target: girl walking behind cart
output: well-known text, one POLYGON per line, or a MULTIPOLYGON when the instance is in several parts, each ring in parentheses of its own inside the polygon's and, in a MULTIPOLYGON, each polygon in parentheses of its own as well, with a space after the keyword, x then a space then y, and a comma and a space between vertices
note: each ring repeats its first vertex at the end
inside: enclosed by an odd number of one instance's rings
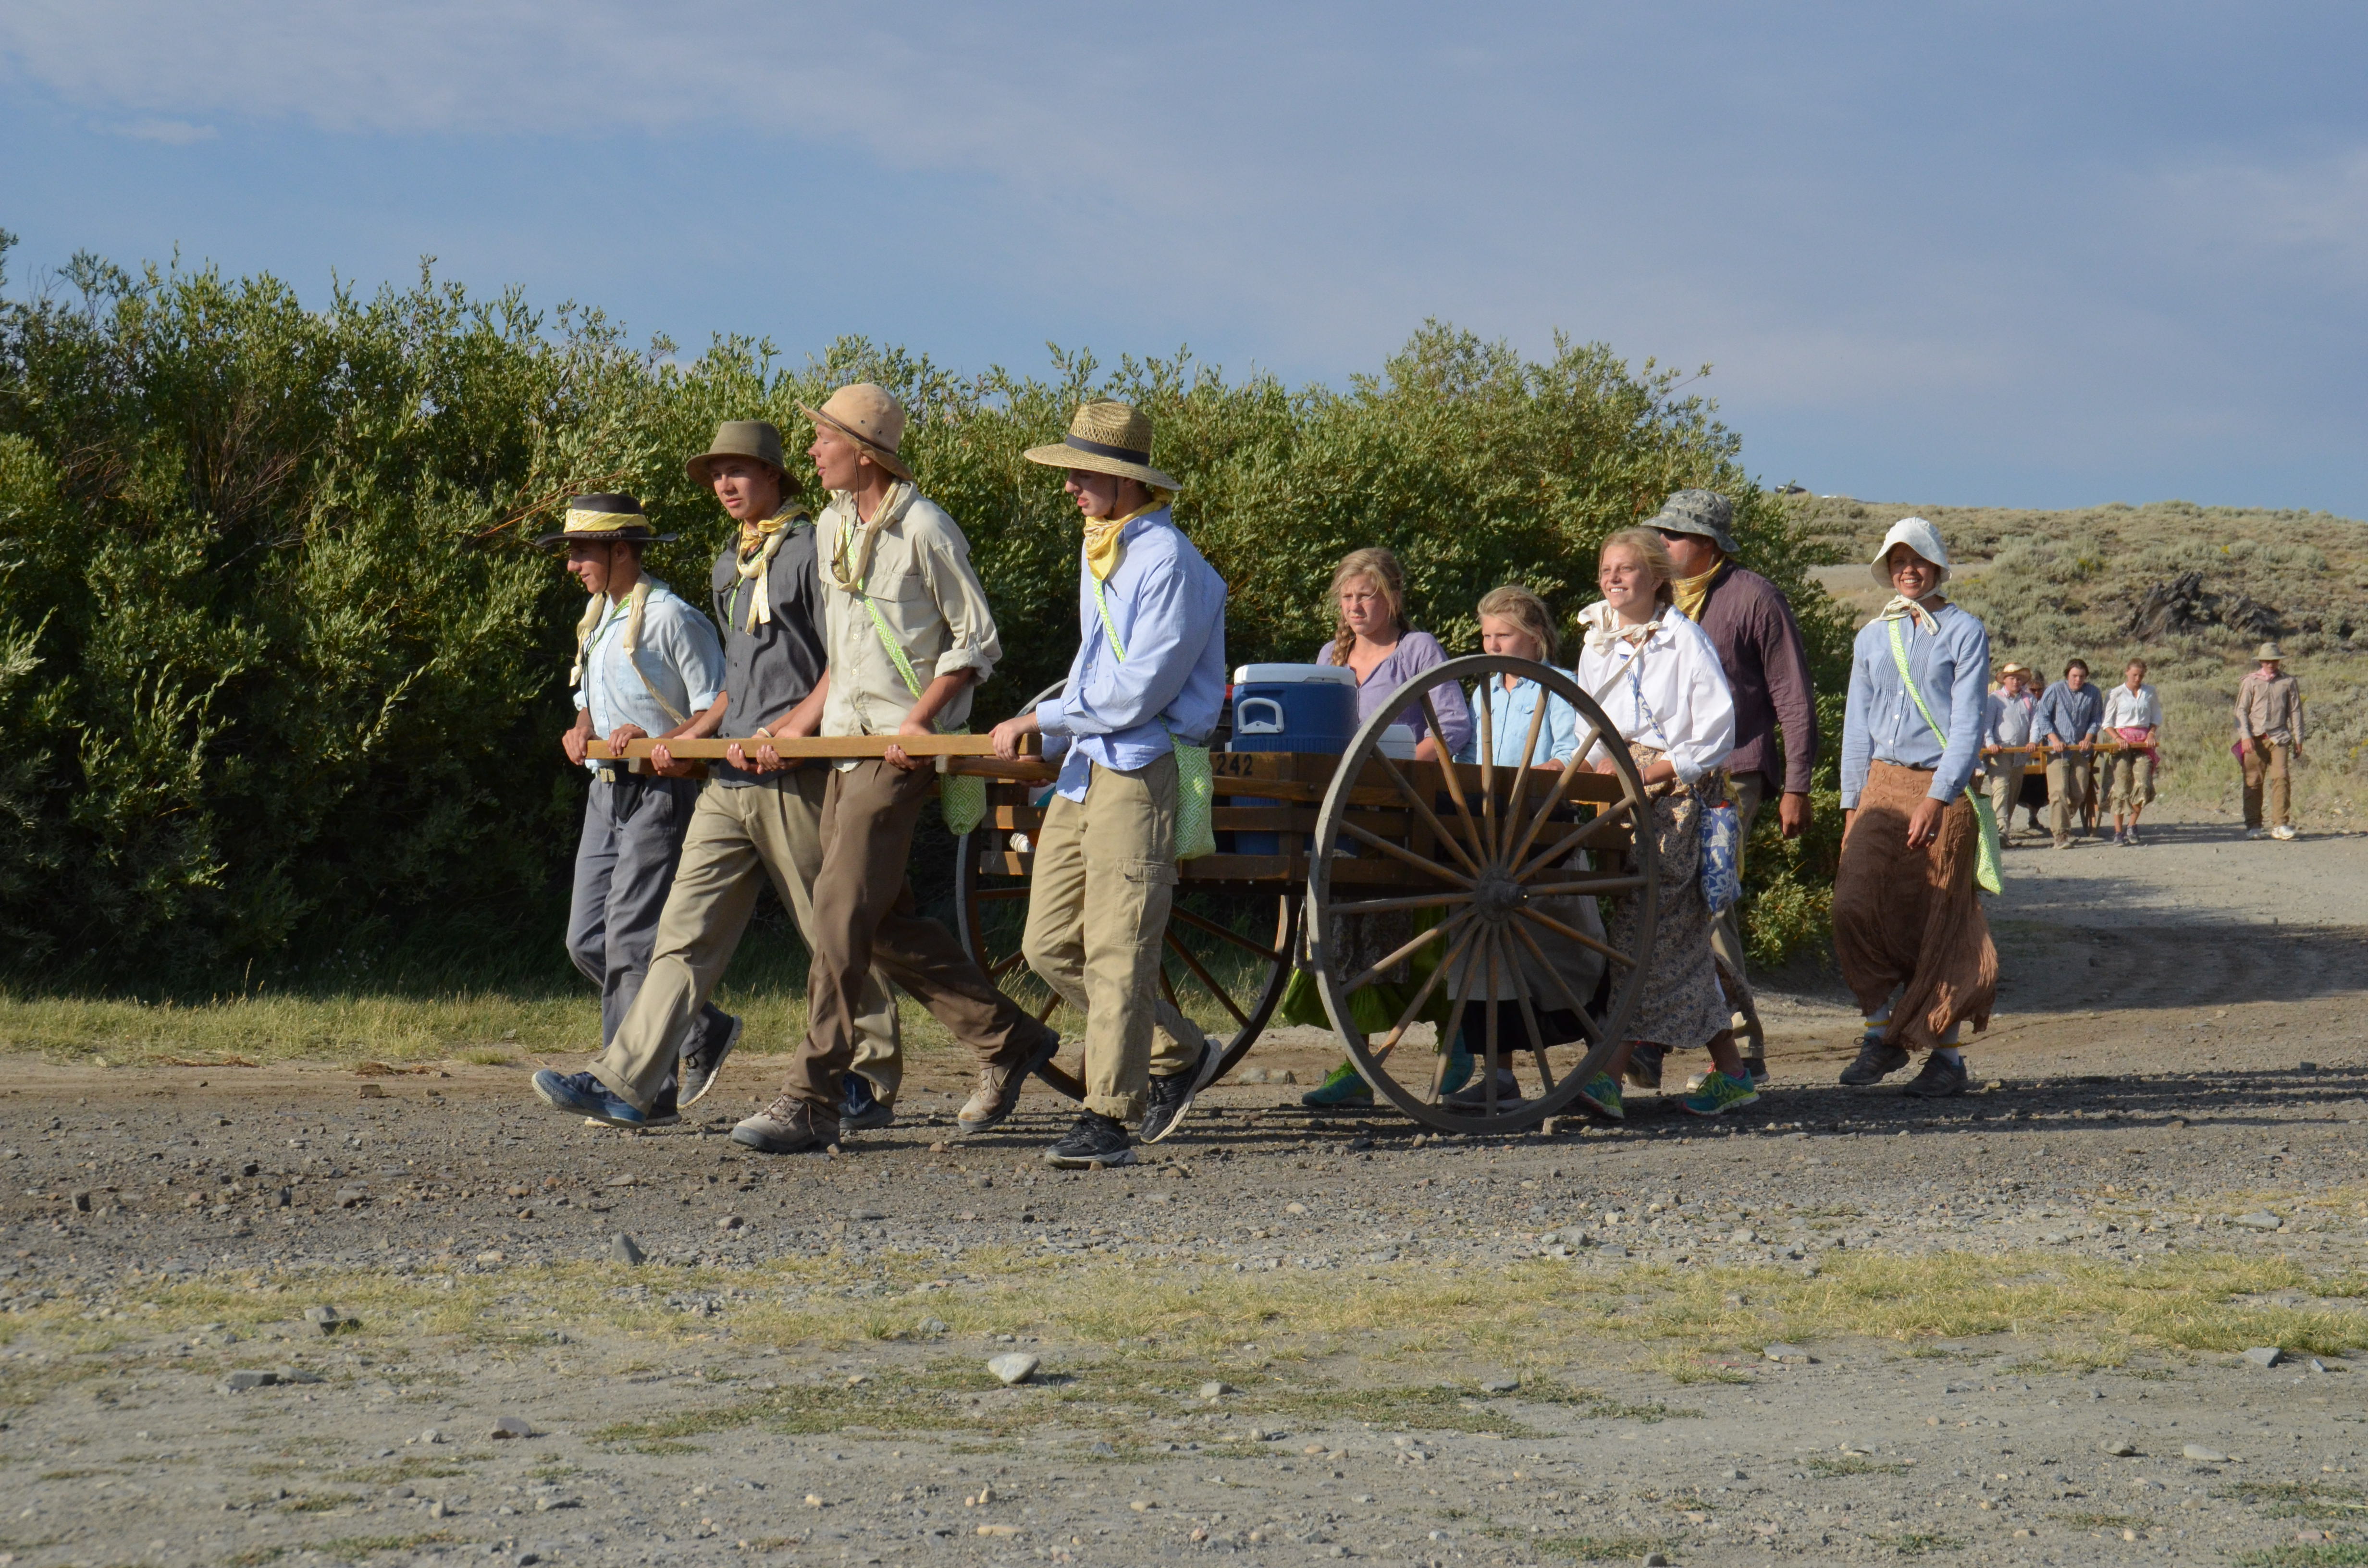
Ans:
MULTIPOLYGON (((1709 1117, 1750 1105, 1759 1097, 1737 1050, 1712 948, 1712 917, 1701 886, 1701 822, 1703 804, 1725 799, 1723 769, 1734 747, 1734 708, 1720 660, 1705 634, 1673 607, 1671 558, 1656 532, 1633 528, 1611 536, 1599 552, 1599 585, 1605 597, 1580 614, 1586 638, 1577 668, 1579 684, 1594 695, 1627 743, 1645 785, 1656 790, 1649 830, 1653 835, 1663 889, 1642 999, 1626 1040, 1581 1096, 1609 1118, 1624 1115, 1619 1080, 1634 1058, 1648 1086, 1658 1085, 1660 1055, 1668 1048, 1708 1047, 1713 1067, 1679 1103, 1690 1113, 1709 1117)), ((1611 914, 1612 945, 1630 951, 1638 900, 1622 900, 1611 914)), ((1587 759, 1603 773, 1616 770, 1600 741, 1587 759)))
POLYGON ((1982 622, 1939 594, 1950 572, 1944 545, 1930 522, 1910 517, 1893 526, 1871 567, 1896 595, 1855 642, 1839 767, 1845 832, 1833 903, 1834 942, 1843 978, 1859 999, 1866 1018, 1859 1056, 1839 1076, 1843 1085, 1871 1085, 1908 1062, 1913 1047, 1929 1051, 1925 1066, 1906 1092, 1923 1098, 1964 1093, 1968 1074, 1958 1048, 1962 1025, 1986 1029, 1997 990, 1997 956, 1976 892, 1981 825, 1967 788, 1978 753, 1988 670, 1988 642, 1982 622))
MULTIPOLYGON (((1400 686, 1449 658, 1433 634, 1412 629, 1406 614, 1404 569, 1393 552, 1381 547, 1352 551, 1338 564, 1329 588, 1337 608, 1337 637, 1315 656, 1317 664, 1348 667, 1357 676, 1359 722, 1370 718, 1400 686)), ((1387 1032, 1437 960, 1437 943, 1398 966, 1401 972, 1352 994, 1350 1027, 1371 1035, 1387 1032)), ((1410 940, 1416 928, 1410 915, 1350 916, 1350 968, 1357 971, 1410 940)), ((1333 1027, 1310 971, 1295 971, 1279 1005, 1277 1024, 1333 1027)), ((1312 1107, 1370 1106, 1373 1093, 1350 1060, 1345 1059, 1302 1102, 1312 1107)), ((1451 754, 1467 745, 1472 731, 1471 718, 1458 688, 1445 685, 1434 692, 1434 710, 1451 754)), ((1413 744, 1416 761, 1440 760, 1418 706, 1390 727, 1397 739, 1413 744)), ((1473 1066, 1458 1044, 1442 1084, 1442 1093, 1459 1089, 1469 1080, 1473 1066)), ((1447 1002, 1442 989, 1422 1017, 1445 1027, 1447 1002)))

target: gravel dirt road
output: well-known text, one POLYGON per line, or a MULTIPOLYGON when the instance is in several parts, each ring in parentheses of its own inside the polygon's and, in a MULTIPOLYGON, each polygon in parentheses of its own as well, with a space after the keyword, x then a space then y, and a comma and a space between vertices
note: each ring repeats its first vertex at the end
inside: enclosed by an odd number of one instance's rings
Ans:
POLYGON ((1767 983, 1774 1091, 1730 1122, 1705 1125, 1636 1100, 1629 1127, 1490 1139, 1426 1136, 1390 1115, 1304 1113, 1296 1096, 1335 1059, 1325 1036, 1291 1030, 1249 1058, 1298 1082, 1222 1085, 1156 1161, 1132 1171, 1055 1176, 1035 1157, 1066 1120, 1045 1092, 995 1135, 957 1138, 958 1058, 919 1062, 899 1125, 821 1159, 766 1160, 722 1136, 772 1085, 778 1062, 737 1060, 698 1122, 637 1137, 591 1130, 533 1105, 518 1070, 461 1066, 364 1078, 333 1067, 105 1069, 11 1059, 0 1209, 0 1568, 71 1563, 971 1562, 1467 1562, 1866 1561, 1927 1553, 1961 1562, 2368 1562, 2361 1471, 2368 1399, 2368 1192, 2359 1163, 2368 1104, 2368 837, 2243 844, 2226 824, 2160 822, 2145 850, 2015 848, 1995 917, 2007 979, 1997 1025, 1967 1048, 1981 1091, 1938 1106, 1834 1085, 1856 1030, 1839 987, 1805 971, 1767 983), (986 1366, 1004 1354, 1037 1359, 1029 1380, 1008 1387, 986 1366))

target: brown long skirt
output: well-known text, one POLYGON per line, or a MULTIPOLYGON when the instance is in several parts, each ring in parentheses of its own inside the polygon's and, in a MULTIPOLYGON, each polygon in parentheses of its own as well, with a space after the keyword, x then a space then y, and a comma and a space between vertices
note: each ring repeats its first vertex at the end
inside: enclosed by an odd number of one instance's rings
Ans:
POLYGON ((1867 1017, 1875 1015, 1897 986, 1906 988, 1892 1010, 1885 1040, 1911 1049, 1930 1049, 1961 1021, 1986 1030, 1994 1004, 1998 974, 1997 956, 1975 884, 1979 854, 1978 822, 1970 801, 1962 795, 1944 810, 1935 842, 1922 849, 1909 849, 1906 841, 1909 818, 1930 790, 1933 774, 1875 761, 1843 843, 1833 903, 1834 937, 1841 972, 1867 1017))

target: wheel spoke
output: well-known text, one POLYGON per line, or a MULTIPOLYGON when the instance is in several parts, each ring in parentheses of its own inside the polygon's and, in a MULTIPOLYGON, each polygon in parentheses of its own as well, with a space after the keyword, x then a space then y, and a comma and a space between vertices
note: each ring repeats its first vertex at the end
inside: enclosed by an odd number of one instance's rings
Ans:
POLYGON ((1338 915, 1377 914, 1395 911, 1422 909, 1470 903, 1473 894, 1443 892, 1437 893, 1332 904, 1327 906, 1329 913, 1338 915))
POLYGON ((1005 976, 1009 974, 1026 960, 1024 949, 1013 953, 993 964, 987 971, 987 979, 999 984, 1005 976))
MULTIPOLYGON (((1531 761, 1552 695, 1539 682, 1537 699, 1524 742, 1521 756, 1514 774, 1512 794, 1507 809, 1504 836, 1509 842, 1514 826, 1521 823, 1529 785, 1531 761)), ((1508 855, 1504 858, 1508 862, 1516 858, 1508 855)))
POLYGON ((1204 987, 1212 994, 1233 1017, 1239 1028, 1247 1028, 1249 1017, 1237 1006, 1229 993, 1214 979, 1201 962, 1170 932, 1166 937, 1167 943, 1204 987))
POLYGON ((1178 920, 1226 941, 1272 963, 1285 962, 1286 956, 1281 950, 1264 946, 1221 924, 1185 909, 1171 907, 1171 920, 1178 920))
POLYGON ((1648 883, 1643 876, 1627 875, 1623 876, 1609 876, 1579 881, 1525 887, 1523 891, 1532 897, 1561 896, 1595 896, 1611 893, 1642 891, 1648 883))
MULTIPOLYGON (((1401 1040, 1406 1031, 1478 933, 1476 926, 1458 938, 1402 1013, 1381 1046, 1372 1051, 1377 1066, 1401 1040)), ((1452 930, 1455 925, 1473 917, 1468 912, 1439 928, 1443 932, 1452 930)))
POLYGON ((1473 880, 1351 823, 1343 821, 1341 831, 1361 843, 1379 849, 1401 861, 1429 873, 1437 879, 1468 890, 1474 886, 1473 880))
POLYGON ((1458 767, 1453 759, 1452 749, 1446 743, 1427 689, 1421 696, 1423 712, 1440 757, 1438 764, 1452 799, 1462 820, 1477 860, 1485 862, 1493 858, 1491 851, 1484 846, 1481 826, 1474 815, 1463 787, 1458 767))
POLYGON ((1508 927, 1520 939, 1559 992, 1566 1008, 1580 1019, 1582 1029, 1591 1040, 1600 1042, 1604 1037, 1604 1031, 1584 1003, 1577 998, 1559 968, 1552 963, 1535 939, 1526 929, 1516 925, 1508 927))
POLYGON ((1611 960, 1630 968, 1635 968, 1637 960, 1600 941, 1559 921, 1525 906, 1520 906, 1518 912, 1521 916, 1543 926, 1567 939, 1575 941, 1611 960))
POLYGON ((1163 962, 1157 970, 1159 988, 1164 996, 1179 1016, 1189 1017, 1163 962))
POLYGON ((1555 1085, 1555 1079, 1549 1064, 1546 1047, 1526 983, 1522 982, 1517 955, 1512 952, 1510 937, 1503 938, 1508 953, 1508 960, 1516 979, 1515 988, 1531 1053, 1542 1081, 1541 1096, 1550 1094, 1555 1085))
POLYGON ((1486 1116, 1493 1119, 1497 1113, 1498 1095, 1497 1064, 1500 1059, 1499 1029, 1500 1013, 1496 994, 1498 988, 1500 931, 1491 929, 1485 932, 1487 997, 1485 1002, 1486 1016, 1485 1040, 1486 1061, 1485 1107, 1486 1116))
POLYGON ((1477 715, 1481 772, 1483 834, 1487 857, 1493 860, 1500 848, 1498 812, 1495 791, 1496 769, 1493 741, 1493 694, 1483 681, 1477 715))
MULTIPOLYGON (((1566 801, 1571 785, 1583 774, 1590 771, 1583 762, 1589 746, 1582 744, 1565 763, 1552 788, 1548 790, 1518 842, 1507 858, 1509 862, 1518 864, 1528 852, 1555 810, 1566 801)), ((1590 745, 1598 732, 1590 730, 1589 737, 1590 745)))
POLYGON ((1480 866, 1464 849, 1407 778, 1385 755, 1376 752, 1372 759, 1383 767, 1413 811, 1420 817, 1437 841, 1446 846, 1463 866, 1466 871, 1477 877, 1480 866))
MULTIPOLYGON (((1443 1096, 1443 1079, 1453 1051, 1447 1031, 1451 1028, 1460 1034, 1465 1010, 1471 1000, 1469 994, 1474 974, 1479 969, 1479 952, 1475 950, 1463 967, 1464 971, 1461 985, 1452 974, 1449 980, 1449 1024, 1442 1027, 1428 1096, 1430 1103, 1437 1104, 1443 1096)), ((1479 937, 1484 934, 1476 929, 1474 936, 1479 937)))
POLYGON ((1043 1023, 1062 1004, 1062 997, 1056 990, 1051 993, 1046 1003, 1033 1015, 1039 1023, 1043 1023))
POLYGON ((971 895, 977 899, 1008 899, 1027 897, 1030 891, 1030 884, 1023 883, 1012 886, 974 888, 971 895))
POLYGON ((1633 803, 1624 799, 1605 808, 1545 850, 1533 857, 1516 872, 1517 879, 1534 875, 1541 868, 1558 862, 1574 850, 1587 846, 1607 833, 1608 827, 1628 817, 1633 803))
POLYGON ((1384 971, 1409 957, 1426 944, 1438 938, 1455 925, 1473 916, 1476 911, 1465 910, 1452 919, 1417 933, 1413 938, 1353 978, 1343 989, 1352 993, 1370 983, 1384 971))

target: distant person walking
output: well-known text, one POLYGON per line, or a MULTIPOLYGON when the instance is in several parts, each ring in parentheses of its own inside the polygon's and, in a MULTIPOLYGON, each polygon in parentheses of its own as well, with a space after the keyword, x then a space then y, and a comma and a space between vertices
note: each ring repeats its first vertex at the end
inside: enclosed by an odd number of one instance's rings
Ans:
POLYGON ((2236 703, 2236 729, 2243 778, 2243 801, 2248 839, 2263 838, 2263 785, 2268 784, 2271 825, 2265 835, 2284 842, 2297 836, 2290 824, 2291 762, 2303 756, 2305 735, 2303 703, 2297 678, 2283 671, 2283 652, 2272 641, 2257 649, 2257 668, 2243 677, 2236 703))
POLYGON ((2139 846, 2138 824, 2143 809, 2154 800, 2154 778, 2157 761, 2157 744, 2164 718, 2155 688, 2144 682, 2146 667, 2143 660, 2132 660, 2125 668, 2124 682, 2105 694, 2101 725, 2123 748, 2105 755, 2104 791, 2113 816, 2115 846, 2139 846))
POLYGON ((2012 813, 2018 804, 2026 808, 2031 832, 2042 832, 2037 809, 2048 801, 2044 774, 2032 775, 2027 768, 2034 750, 2032 731, 2040 699, 2031 687, 2031 671, 2012 661, 1999 668, 1999 688, 1986 699, 1983 735, 1985 783, 2002 836, 2012 834, 2012 813))
MULTIPOLYGON (((1782 592, 1769 579, 1735 563, 1731 502, 1713 491, 1690 489, 1675 492, 1645 526, 1659 533, 1678 574, 1670 585, 1675 608, 1699 626, 1718 653, 1735 709, 1735 748, 1728 764, 1730 797, 1739 816, 1738 876, 1758 811, 1774 794, 1783 838, 1797 838, 1810 821, 1809 792, 1817 744, 1815 698, 1802 631, 1782 592)), ((1737 1006, 1751 1004, 1737 903, 1729 905, 1712 924, 1712 947, 1737 1006)), ((1766 1080, 1763 1057, 1744 1059, 1755 1081, 1766 1080)), ((1748 1025, 1748 1016, 1738 1010, 1730 1020, 1738 1028, 1748 1025)))
POLYGON ((2046 776, 2050 799, 2053 847, 2059 850, 2072 846, 2075 814, 2083 809, 2091 790, 2095 743, 2104 716, 2101 698, 2088 682, 2089 668, 2084 660, 2075 659, 2067 663, 2062 679, 2049 686, 2042 698, 2034 722, 2049 749, 2046 776))
POLYGON ((1964 1024, 1986 1029, 1996 996, 1998 958, 1977 896, 1980 822, 1966 791, 1977 754, 1987 683, 1988 641, 1984 624, 1939 593, 1950 571, 1944 545, 1930 522, 1910 517, 1894 525, 1871 567, 1876 580, 1894 588, 1896 596, 1855 640, 1839 769, 1845 831, 1833 902, 1834 940, 1842 975, 1862 1006, 1866 1022, 1858 1057, 1839 1076, 1845 1085, 1872 1085, 1907 1062, 1913 1047, 1930 1052, 1908 1094, 1934 1098, 1964 1093, 1969 1074, 1958 1047, 1964 1024))

